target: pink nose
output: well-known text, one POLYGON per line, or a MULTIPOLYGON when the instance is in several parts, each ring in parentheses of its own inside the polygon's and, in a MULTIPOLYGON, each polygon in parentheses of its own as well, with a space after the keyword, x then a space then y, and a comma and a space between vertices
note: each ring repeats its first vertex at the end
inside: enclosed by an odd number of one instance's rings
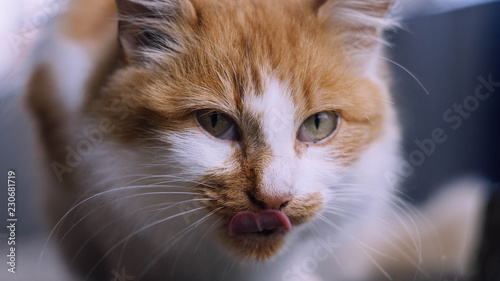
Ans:
POLYGON ((273 195, 264 194, 258 191, 255 195, 251 194, 249 195, 251 196, 253 200, 257 201, 258 204, 263 206, 266 209, 274 209, 279 210, 286 206, 293 197, 293 195, 289 192, 283 194, 273 195))

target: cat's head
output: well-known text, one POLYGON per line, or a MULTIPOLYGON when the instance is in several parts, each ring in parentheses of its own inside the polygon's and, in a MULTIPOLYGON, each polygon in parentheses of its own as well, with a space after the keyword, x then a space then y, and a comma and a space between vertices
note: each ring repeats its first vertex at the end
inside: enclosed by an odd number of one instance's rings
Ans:
POLYGON ((154 150, 157 171, 194 184, 191 190, 216 226, 210 229, 230 252, 246 260, 262 260, 272 257, 286 244, 288 236, 302 225, 310 225, 331 219, 331 206, 345 201, 362 210, 371 203, 365 196, 349 202, 356 194, 384 194, 390 192, 391 186, 384 184, 383 171, 394 156, 397 134, 379 50, 382 30, 388 23, 385 16, 390 5, 388 0, 363 1, 355 0, 223 0, 219 1, 199 0, 152 1, 140 0, 117 0, 120 17, 119 37, 123 48, 123 65, 112 78, 99 100, 101 114, 115 121, 114 141, 132 149, 154 150), (123 112, 110 110, 116 100, 128 100, 127 118, 122 118, 123 112))

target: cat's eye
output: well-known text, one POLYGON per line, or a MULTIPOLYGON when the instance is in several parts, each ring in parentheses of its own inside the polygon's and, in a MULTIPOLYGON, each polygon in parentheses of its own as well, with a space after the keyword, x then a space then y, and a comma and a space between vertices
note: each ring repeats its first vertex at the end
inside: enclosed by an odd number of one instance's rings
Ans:
POLYGON ((216 111, 201 110, 196 113, 196 118, 200 126, 206 131, 210 134, 220 139, 229 140, 238 140, 239 136, 235 122, 230 117, 223 113, 216 111))
POLYGON ((319 112, 307 118, 300 128, 298 134, 297 139, 302 142, 312 142, 314 143, 322 140, 333 134, 337 128, 339 120, 337 113, 333 112, 319 112))

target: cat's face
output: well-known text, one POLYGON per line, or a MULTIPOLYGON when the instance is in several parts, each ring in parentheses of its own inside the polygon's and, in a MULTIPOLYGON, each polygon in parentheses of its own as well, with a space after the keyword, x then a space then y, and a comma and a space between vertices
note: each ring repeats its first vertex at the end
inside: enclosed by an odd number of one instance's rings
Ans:
MULTIPOLYGON (((300 225, 310 225, 328 216, 328 206, 346 198, 338 191, 360 182, 372 183, 383 165, 383 159, 373 159, 373 147, 381 151, 393 151, 386 146, 394 144, 392 113, 385 83, 378 73, 379 69, 373 62, 364 61, 363 52, 375 54, 373 43, 365 38, 378 35, 372 27, 332 26, 329 12, 321 9, 349 9, 348 1, 255 1, 182 1, 172 18, 151 17, 149 23, 141 27, 152 31, 145 35, 137 31, 136 23, 123 24, 121 32, 127 63, 112 79, 100 98, 92 105, 102 117, 109 118, 117 125, 112 141, 128 149, 150 152, 155 155, 156 173, 174 176, 195 184, 190 189, 215 224, 213 232, 231 253, 248 260, 262 260, 273 256, 286 244, 287 238, 300 225), (108 110, 116 100, 127 100, 129 117, 121 118, 122 112, 108 110), (157 27, 161 20, 170 21, 169 26, 157 27), (345 33, 366 32, 359 38, 345 33)), ((372 186, 363 186, 367 193, 389 192, 389 187, 381 189, 375 180, 372 186)), ((140 7, 122 9, 125 15, 145 8, 137 3, 140 7)), ((360 208, 369 202, 361 202, 360 208)))

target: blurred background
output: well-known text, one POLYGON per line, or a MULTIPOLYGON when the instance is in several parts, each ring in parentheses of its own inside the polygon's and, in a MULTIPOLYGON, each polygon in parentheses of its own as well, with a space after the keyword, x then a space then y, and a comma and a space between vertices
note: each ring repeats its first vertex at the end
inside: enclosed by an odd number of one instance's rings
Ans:
MULTIPOLYGON (((386 52, 394 75, 393 81, 395 100, 404 131, 402 169, 398 176, 404 179, 402 190, 415 205, 421 204, 438 191, 440 186, 453 179, 468 175, 477 175, 495 183, 500 180, 500 2, 483 0, 408 0, 396 5, 394 15, 402 20, 402 29, 388 34, 391 45, 386 52), (433 139, 434 130, 443 131, 447 139, 431 148, 418 145, 433 139), (476 93, 479 86, 481 98, 476 93)), ((6 270, 0 270, 0 280, 69 280, 57 269, 56 256, 49 247, 43 258, 52 261, 43 263, 38 274, 27 260, 37 261, 45 242, 42 237, 46 234, 36 198, 40 196, 39 186, 42 179, 40 169, 41 161, 37 149, 37 143, 33 125, 23 105, 22 91, 27 69, 27 60, 44 26, 62 11, 68 0, 0 0, 0 174, 1 182, 6 182, 7 171, 12 170, 16 172, 17 178, 18 256, 18 272, 17 276, 7 275, 6 270)), ((0 230, 0 264, 6 265, 7 231, 3 226, 0 230)), ((0 218, 5 223, 7 214, 6 184, 0 187, 0 218)))

